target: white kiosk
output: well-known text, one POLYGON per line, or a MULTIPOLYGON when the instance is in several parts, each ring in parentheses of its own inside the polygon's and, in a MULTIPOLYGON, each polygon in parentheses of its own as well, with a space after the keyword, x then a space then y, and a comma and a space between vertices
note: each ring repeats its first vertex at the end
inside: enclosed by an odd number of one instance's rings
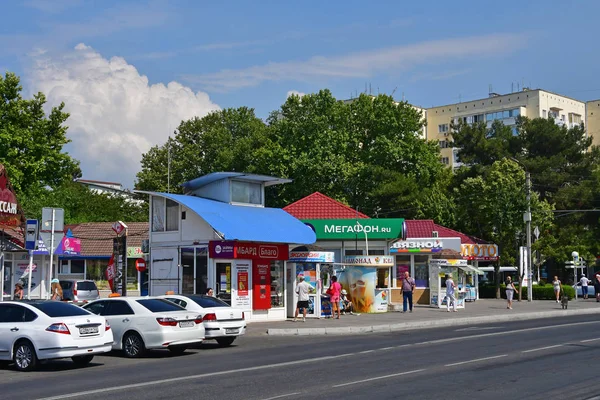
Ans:
POLYGON ((429 265, 430 287, 430 306, 440 308, 446 305, 446 290, 445 281, 447 276, 451 276, 458 288, 455 293, 457 304, 457 308, 465 308, 465 299, 467 295, 466 284, 466 275, 467 271, 472 272, 469 270, 467 260, 461 259, 429 259, 429 265))

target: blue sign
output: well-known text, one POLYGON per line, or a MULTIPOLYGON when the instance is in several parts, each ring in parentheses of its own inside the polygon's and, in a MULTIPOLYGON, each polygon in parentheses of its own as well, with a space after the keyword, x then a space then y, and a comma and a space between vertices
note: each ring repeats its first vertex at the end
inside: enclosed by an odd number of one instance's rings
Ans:
POLYGON ((38 220, 32 219, 28 219, 26 222, 26 230, 25 245, 25 249, 30 250, 34 250, 37 248, 36 244, 38 237, 38 233, 39 225, 38 220))

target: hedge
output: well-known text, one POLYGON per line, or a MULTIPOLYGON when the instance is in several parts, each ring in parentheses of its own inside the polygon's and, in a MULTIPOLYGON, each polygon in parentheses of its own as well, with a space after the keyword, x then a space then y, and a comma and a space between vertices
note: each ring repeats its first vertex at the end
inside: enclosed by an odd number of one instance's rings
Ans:
MULTIPOLYGON (((552 285, 533 285, 532 290, 534 300, 554 300, 556 299, 552 285)), ((496 289, 495 285, 479 285, 479 298, 496 298, 496 289)), ((575 295, 575 290, 573 287, 566 285, 562 285, 562 291, 571 299, 573 299, 575 295)), ((506 299, 505 283, 500 285, 501 298, 506 299)), ((523 286, 522 293, 522 299, 527 300, 527 288, 523 286)), ((518 300, 518 284, 515 284, 516 289, 513 299, 518 300)))

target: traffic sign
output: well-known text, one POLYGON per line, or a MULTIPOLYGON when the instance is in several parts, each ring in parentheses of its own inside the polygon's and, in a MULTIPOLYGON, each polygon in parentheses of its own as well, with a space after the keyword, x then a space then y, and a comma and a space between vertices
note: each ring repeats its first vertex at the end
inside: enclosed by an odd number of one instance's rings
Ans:
POLYGON ((64 232, 56 232, 53 234, 50 232, 40 232, 40 237, 44 243, 47 249, 51 249, 52 243, 52 237, 54 234, 54 249, 52 249, 52 252, 54 252, 59 244, 60 244, 64 236, 64 232))
POLYGON ((536 238, 536 240, 539 239, 540 234, 540 230, 539 230, 538 226, 536 226, 533 233, 536 238))
POLYGON ((37 242, 39 235, 39 227, 38 220, 32 219, 28 219, 26 222, 26 227, 25 248, 28 250, 33 250, 37 249, 37 242))
POLYGON ((64 228, 64 209, 60 208, 42 208, 42 220, 40 230, 42 232, 52 232, 52 228, 55 232, 63 232, 64 228), (53 221, 53 210, 54 212, 54 224, 53 221))

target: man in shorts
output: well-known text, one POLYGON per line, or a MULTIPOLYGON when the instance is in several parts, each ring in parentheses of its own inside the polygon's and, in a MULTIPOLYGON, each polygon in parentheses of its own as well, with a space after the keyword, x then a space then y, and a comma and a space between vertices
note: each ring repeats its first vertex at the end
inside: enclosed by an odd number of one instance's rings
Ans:
POLYGON ((303 322, 307 321, 306 320, 306 316, 309 303, 309 291, 311 286, 306 282, 304 280, 304 276, 299 274, 298 278, 299 282, 296 287, 296 292, 298 296, 297 306, 295 311, 295 315, 293 321, 296 322, 300 309, 303 309, 303 322))

